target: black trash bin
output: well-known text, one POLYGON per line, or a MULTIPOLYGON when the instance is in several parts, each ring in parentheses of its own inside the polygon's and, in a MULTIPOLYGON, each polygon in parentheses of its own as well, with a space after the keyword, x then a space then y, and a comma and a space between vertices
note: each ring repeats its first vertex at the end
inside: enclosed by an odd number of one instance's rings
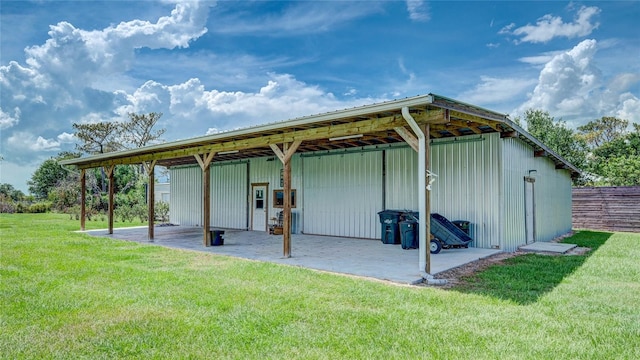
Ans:
POLYGON ((403 249, 419 249, 419 241, 418 232, 419 230, 417 221, 412 219, 407 219, 399 222, 399 227, 400 231, 401 245, 403 249))
POLYGON ((211 244, 213 246, 220 246, 224 245, 224 238, 223 236, 225 232, 222 230, 210 230, 210 234, 211 244))
POLYGON ((400 244, 400 234, 399 227, 400 217, 402 213, 401 211, 391 210, 386 210, 378 212, 380 220, 381 226, 381 241, 385 244, 400 244))
POLYGON ((462 230, 465 234, 470 235, 470 221, 460 220, 455 220, 451 222, 457 227, 462 230))

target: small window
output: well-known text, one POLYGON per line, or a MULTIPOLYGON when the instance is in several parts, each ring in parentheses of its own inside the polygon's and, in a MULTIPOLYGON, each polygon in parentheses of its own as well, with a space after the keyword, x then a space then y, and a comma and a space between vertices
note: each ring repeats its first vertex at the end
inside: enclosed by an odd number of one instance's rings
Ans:
MULTIPOLYGON (((275 190, 273 191, 274 201, 274 208, 283 208, 284 206, 284 191, 282 190, 275 190)), ((291 208, 296 208, 297 206, 297 193, 295 189, 291 189, 291 208)))

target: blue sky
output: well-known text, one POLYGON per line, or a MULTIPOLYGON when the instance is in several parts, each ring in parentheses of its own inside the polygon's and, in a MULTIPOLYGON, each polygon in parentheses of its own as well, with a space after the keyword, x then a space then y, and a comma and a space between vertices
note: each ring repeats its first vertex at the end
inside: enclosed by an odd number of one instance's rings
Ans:
POLYGON ((73 123, 125 120, 127 113, 163 112, 160 126, 167 129, 164 139, 168 141, 432 92, 509 114, 514 118, 530 107, 543 110, 575 127, 603 116, 617 116, 640 124, 640 1, 588 1, 584 2, 542 1, 218 1, 1 1, 0 6, 0 156, 0 180, 26 192, 26 182, 41 162, 63 150, 74 150, 73 123))

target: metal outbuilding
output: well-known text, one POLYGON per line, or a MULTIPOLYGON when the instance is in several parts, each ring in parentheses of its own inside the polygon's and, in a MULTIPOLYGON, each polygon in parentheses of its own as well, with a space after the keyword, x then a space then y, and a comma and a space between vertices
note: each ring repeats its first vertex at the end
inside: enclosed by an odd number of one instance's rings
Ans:
MULTIPOLYGON (((521 128, 505 115, 434 94, 424 95, 300 118, 179 141, 64 161, 65 165, 77 165, 82 171, 82 187, 86 168, 104 167, 112 182, 114 165, 144 163, 152 185, 156 164, 170 168, 170 198, 171 222, 178 225, 203 227, 203 246, 210 246, 209 227, 265 231, 282 210, 284 257, 290 257, 290 233, 296 233, 380 239, 381 229, 377 213, 386 209, 411 210, 423 214, 437 212, 450 219, 464 219, 471 223, 472 246, 513 252, 521 245, 537 241, 547 241, 571 231, 571 177, 579 174, 579 170, 521 128)), ((420 257, 418 267, 421 272, 429 274, 430 255, 426 247, 430 221, 419 221, 420 257)), ((113 223, 113 193, 110 193, 110 231, 113 223)), ((149 221, 149 237, 153 238, 153 221, 149 221)))

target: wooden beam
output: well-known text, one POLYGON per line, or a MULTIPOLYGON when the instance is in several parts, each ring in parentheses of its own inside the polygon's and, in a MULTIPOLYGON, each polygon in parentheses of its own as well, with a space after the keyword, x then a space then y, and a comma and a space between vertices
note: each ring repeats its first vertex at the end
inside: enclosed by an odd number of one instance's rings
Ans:
POLYGON ((450 115, 449 110, 441 109, 430 109, 425 111, 417 113, 411 115, 418 124, 424 124, 428 123, 433 124, 447 124, 450 120, 450 115))
POLYGON ((501 132, 500 135, 501 138, 515 138, 519 136, 519 133, 516 131, 512 131, 508 132, 501 132))
POLYGON ((482 132, 479 128, 472 126, 467 127, 473 132, 475 133, 473 134, 482 134, 482 132))
MULTIPOLYGON (((336 137, 381 132, 405 125, 402 117, 392 116, 387 117, 326 126, 286 132, 278 134, 264 135, 258 134, 254 137, 228 141, 212 144, 193 146, 180 149, 162 150, 152 153, 105 160, 99 160, 77 165, 81 168, 92 168, 105 165, 120 164, 131 164, 154 160, 162 160, 199 155, 203 153, 242 150, 264 147, 269 144, 290 143, 297 141, 311 141, 336 137)), ((419 123, 427 121, 439 121, 438 119, 422 116, 415 120, 419 123)), ((199 159, 195 158, 202 167, 205 161, 203 157, 199 159)))
POLYGON ((535 151, 534 152, 534 157, 544 157, 549 155, 547 151, 543 150, 537 150, 535 151))
POLYGON ((410 145, 413 150, 417 152, 419 151, 418 139, 417 138, 414 134, 404 127, 397 127, 393 129, 400 135, 405 142, 410 145))
POLYGON ((154 167, 155 169, 156 160, 154 160, 148 165, 143 163, 148 175, 148 239, 152 242, 154 238, 154 234, 155 200, 155 174, 154 167))
POLYGON ((290 160, 297 150, 301 144, 303 142, 300 140, 296 140, 290 145, 288 149, 286 149, 285 158, 285 162, 290 162, 290 160))
POLYGON ((485 119, 481 117, 464 113, 459 111, 452 110, 450 113, 451 117, 454 117, 459 119, 471 121, 480 124, 486 125, 498 132, 500 132, 503 130, 498 126, 500 122, 485 119))
POLYGON ((115 191, 115 183, 114 172, 115 166, 113 165, 106 169, 105 170, 109 181, 108 198, 108 234, 113 234, 114 213, 115 203, 114 199, 115 191))
POLYGON ((445 130, 447 131, 455 136, 462 136, 462 133, 458 130, 450 126, 445 130))
POLYGON ((270 147, 281 162, 284 164, 285 160, 285 156, 281 149, 275 144, 269 144, 270 147))
POLYGON ((469 129, 476 134, 480 134, 483 132, 477 128, 478 124, 473 122, 469 120, 464 121, 460 120, 451 120, 449 123, 459 128, 467 128, 469 129))
POLYGON ((80 180, 81 189, 80 200, 80 223, 81 231, 85 231, 86 208, 86 169, 81 169, 80 180))
MULTIPOLYGON (((283 175, 283 246, 283 258, 291 258, 291 170, 290 161, 291 155, 285 157, 283 163, 284 168, 283 175)), ((285 155, 290 153, 287 143, 283 143, 283 148, 285 155)))
POLYGON ((206 247, 211 246, 210 231, 210 181, 210 166, 206 166, 203 170, 203 180, 202 178, 203 185, 203 245, 206 247))
MULTIPOLYGON (((205 168, 204 162, 200 154, 194 154, 193 156, 197 161, 202 170, 206 169, 205 168)), ((143 162, 144 164, 144 161, 143 162)))

